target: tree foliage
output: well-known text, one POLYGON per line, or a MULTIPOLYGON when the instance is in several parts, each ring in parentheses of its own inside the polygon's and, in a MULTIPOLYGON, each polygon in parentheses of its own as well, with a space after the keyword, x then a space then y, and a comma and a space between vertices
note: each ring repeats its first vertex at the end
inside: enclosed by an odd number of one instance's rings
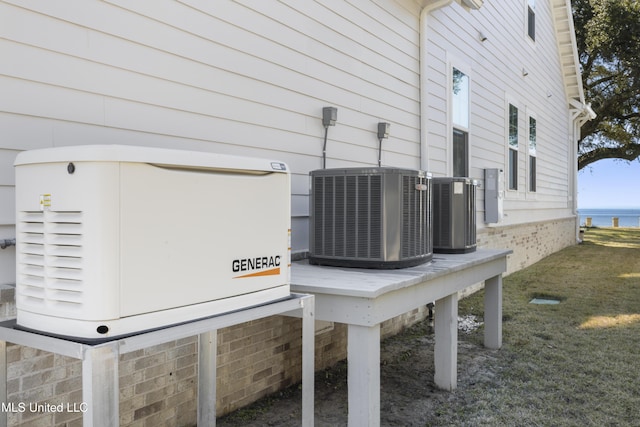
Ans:
POLYGON ((577 43, 585 97, 598 116, 583 125, 579 142, 579 155, 578 164, 579 170, 598 160, 609 158, 631 160, 640 158, 640 0, 572 0, 577 43))

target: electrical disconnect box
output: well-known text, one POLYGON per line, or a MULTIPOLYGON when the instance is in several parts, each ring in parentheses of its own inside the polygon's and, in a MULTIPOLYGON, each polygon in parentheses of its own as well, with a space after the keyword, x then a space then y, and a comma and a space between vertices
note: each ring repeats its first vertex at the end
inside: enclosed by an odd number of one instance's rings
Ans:
POLYGON ((485 223, 500 223, 503 217, 503 171, 500 169, 494 168, 485 169, 485 184, 484 188, 485 194, 485 223))

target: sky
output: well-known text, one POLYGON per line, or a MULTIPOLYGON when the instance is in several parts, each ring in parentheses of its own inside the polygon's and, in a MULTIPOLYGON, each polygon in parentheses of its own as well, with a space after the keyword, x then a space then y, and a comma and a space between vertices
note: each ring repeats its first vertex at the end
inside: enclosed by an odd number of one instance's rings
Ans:
POLYGON ((618 160, 606 159, 595 162, 578 172, 578 208, 586 209, 593 208, 640 208, 640 161, 629 162, 618 160))

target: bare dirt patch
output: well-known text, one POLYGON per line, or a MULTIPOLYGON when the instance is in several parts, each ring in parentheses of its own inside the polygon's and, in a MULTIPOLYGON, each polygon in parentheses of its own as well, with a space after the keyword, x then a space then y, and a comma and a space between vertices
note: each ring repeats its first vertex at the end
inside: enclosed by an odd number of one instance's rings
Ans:
MULTIPOLYGON (((459 323, 458 370, 458 390, 451 392, 436 389, 433 382, 433 353, 434 339, 432 321, 424 321, 391 338, 384 340, 381 345, 381 424, 389 426, 415 426, 436 425, 443 413, 443 404, 452 404, 457 400, 466 398, 463 390, 494 381, 496 368, 496 351, 484 349, 482 345, 468 340, 468 334, 474 332, 480 325, 475 319, 461 318, 459 323)), ((300 404, 301 394, 300 387, 296 386, 218 420, 217 425, 222 427, 241 426, 300 426, 301 413, 300 404)), ((315 426, 347 426, 347 367, 345 361, 331 368, 317 373, 315 380, 315 426)))

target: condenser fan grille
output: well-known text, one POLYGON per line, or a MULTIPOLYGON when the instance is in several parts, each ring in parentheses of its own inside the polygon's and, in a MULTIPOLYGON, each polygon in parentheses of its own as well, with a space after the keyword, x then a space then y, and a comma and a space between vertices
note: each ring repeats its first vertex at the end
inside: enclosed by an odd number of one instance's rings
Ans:
POLYGON ((463 253, 475 251, 477 246, 476 237, 476 213, 475 209, 476 187, 477 183, 472 179, 464 177, 442 177, 433 179, 433 204, 434 208, 433 219, 433 248, 435 253, 463 253))
POLYGON ((392 268, 422 263, 430 259, 432 251, 431 222, 431 192, 430 177, 419 171, 379 168, 325 169, 311 172, 311 184, 312 188, 311 203, 310 258, 313 263, 335 265, 392 268))
POLYGON ((315 242, 314 252, 337 257, 381 259, 381 207, 382 203, 381 176, 322 176, 314 178, 314 194, 315 242))
POLYGON ((405 258, 419 256, 423 254, 432 252, 431 226, 432 222, 432 212, 428 204, 431 198, 426 192, 430 192, 431 188, 428 185, 426 190, 416 191, 417 187, 425 184, 425 179, 417 176, 410 176, 404 175, 402 185, 403 192, 402 219, 402 257, 405 258))

